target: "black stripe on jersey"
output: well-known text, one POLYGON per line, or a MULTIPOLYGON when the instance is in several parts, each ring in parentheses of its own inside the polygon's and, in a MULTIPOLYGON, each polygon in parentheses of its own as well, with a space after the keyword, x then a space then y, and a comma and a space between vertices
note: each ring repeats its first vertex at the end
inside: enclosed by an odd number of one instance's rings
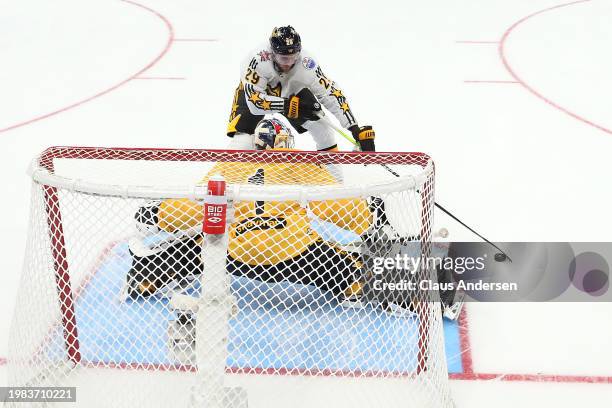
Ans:
POLYGON ((244 88, 245 90, 245 96, 248 104, 248 102, 249 102, 253 103, 256 107, 261 108, 261 100, 254 102, 250 99, 254 94, 258 94, 260 93, 256 91, 252 85, 247 83, 244 88))
POLYGON ((252 84, 247 84, 249 83, 245 84, 245 91, 247 98, 247 99, 253 95, 254 93, 258 93, 258 92, 254 87, 252 84))
POLYGON ((256 94, 260 96, 260 98, 257 102, 249 101, 252 103, 259 109, 273 111, 282 113, 284 110, 284 101, 270 101, 269 109, 264 109, 263 103, 265 96, 261 93, 256 90, 253 85, 247 83, 244 87, 245 91, 245 95, 248 102, 252 95, 256 94))
POLYGON ((253 58, 250 63, 249 66, 249 68, 253 69, 257 69, 256 68, 258 64, 257 60, 255 59, 257 58, 253 58))
POLYGON ((351 111, 350 110, 346 112, 345 111, 345 115, 349 121, 350 126, 351 125, 356 123, 356 121, 351 111))
POLYGON ((345 97, 340 89, 336 87, 334 81, 331 84, 331 89, 328 95, 335 98, 344 115, 348 119, 350 126, 356 122, 347 101, 345 97), (341 108, 345 104, 349 108, 345 111, 341 108))
POLYGON ((247 101, 252 94, 253 90, 252 85, 249 84, 245 84, 244 87, 245 94, 247 101))
POLYGON ((326 148, 321 149, 318 151, 327 151, 332 150, 337 148, 337 144, 335 144, 326 148))

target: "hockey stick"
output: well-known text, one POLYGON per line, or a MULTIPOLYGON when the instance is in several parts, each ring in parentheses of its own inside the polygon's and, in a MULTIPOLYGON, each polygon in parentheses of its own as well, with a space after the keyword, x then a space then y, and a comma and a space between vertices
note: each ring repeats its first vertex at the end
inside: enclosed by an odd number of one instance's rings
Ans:
MULTIPOLYGON (((435 206, 445 213, 460 224, 483 240, 490 245, 499 251, 499 254, 495 254, 495 260, 502 263, 506 258, 512 263, 512 259, 501 249, 496 245, 480 234, 460 220, 456 216, 436 202, 434 202, 435 206)), ((348 134, 341 128, 337 126, 325 116, 320 116, 321 120, 355 146, 359 145, 352 136, 348 134)), ((396 177, 400 177, 401 176, 386 164, 381 164, 381 166, 396 177)))

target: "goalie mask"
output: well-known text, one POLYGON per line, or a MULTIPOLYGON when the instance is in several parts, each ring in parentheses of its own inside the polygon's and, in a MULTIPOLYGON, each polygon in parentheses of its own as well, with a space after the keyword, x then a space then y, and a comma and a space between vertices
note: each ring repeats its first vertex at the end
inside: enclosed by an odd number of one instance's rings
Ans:
POLYGON ((253 137, 254 139, 254 144, 257 150, 278 149, 290 149, 294 148, 294 139, 289 130, 283 123, 276 119, 264 119, 257 124, 253 137))

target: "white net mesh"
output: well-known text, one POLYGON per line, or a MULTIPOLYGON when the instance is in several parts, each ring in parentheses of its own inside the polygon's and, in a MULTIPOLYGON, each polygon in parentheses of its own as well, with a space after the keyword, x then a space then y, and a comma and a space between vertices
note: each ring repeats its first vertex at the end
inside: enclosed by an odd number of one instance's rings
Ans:
POLYGON ((432 292, 388 293, 374 290, 374 279, 428 278, 433 271, 421 269, 414 275, 401 275, 404 271, 385 270, 383 276, 373 273, 375 260, 403 253, 429 254, 433 208, 433 164, 427 155, 417 153, 255 152, 195 150, 80 148, 49 148, 34 163, 30 226, 23 275, 11 333, 8 365, 10 386, 77 386, 77 407, 188 407, 278 407, 344 406, 349 407, 450 407, 440 307, 432 292), (202 205, 207 177, 221 174, 228 183, 228 234, 220 238, 202 234, 202 205))

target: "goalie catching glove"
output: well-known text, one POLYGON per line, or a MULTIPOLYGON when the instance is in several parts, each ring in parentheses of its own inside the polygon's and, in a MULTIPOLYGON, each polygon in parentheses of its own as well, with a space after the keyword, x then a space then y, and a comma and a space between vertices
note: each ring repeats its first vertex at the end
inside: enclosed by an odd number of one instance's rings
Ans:
POLYGON ((372 126, 363 126, 353 125, 347 130, 350 130, 355 140, 360 145, 361 151, 366 152, 371 152, 375 151, 375 145, 374 141, 375 137, 375 133, 372 126))
POLYGON ((315 121, 319 119, 322 110, 321 105, 311 91, 304 87, 300 92, 285 99, 284 108, 284 115, 290 119, 299 119, 315 121))

